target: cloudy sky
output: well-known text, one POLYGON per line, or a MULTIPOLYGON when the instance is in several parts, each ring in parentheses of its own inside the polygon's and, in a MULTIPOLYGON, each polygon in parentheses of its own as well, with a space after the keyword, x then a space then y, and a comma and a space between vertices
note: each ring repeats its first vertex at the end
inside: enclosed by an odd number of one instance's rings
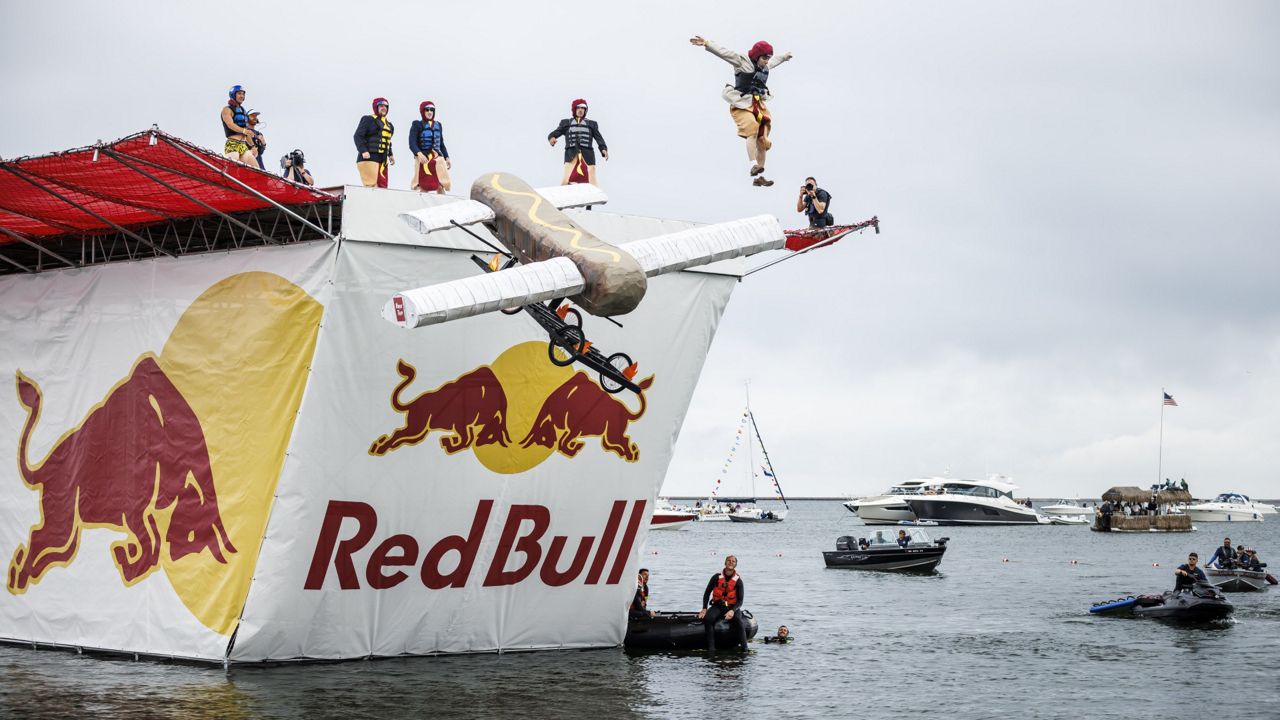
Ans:
MULTIPOLYGON (((261 3, 202 5, 120 2, 0 3, 0 65, 6 111, 0 115, 0 157, 36 154, 119 137, 153 125, 208 147, 221 146, 218 112, 232 83, 248 87, 248 105, 262 111, 270 158, 301 147, 323 186, 357 182, 350 133, 374 96, 388 96, 402 139, 422 98, 438 103, 460 189, 485 170, 508 169, 538 185, 558 182, 560 153, 544 141, 573 98, 587 97, 612 151, 600 174, 614 211, 712 222, 770 211, 795 226, 795 188, 811 173, 833 194, 832 211, 841 222, 879 215, 885 229, 749 277, 735 293, 698 387, 665 489, 670 494, 708 494, 732 442, 745 382, 779 476, 792 495, 863 493, 913 476, 1006 474, 1033 496, 1095 496, 1112 485, 1155 481, 1162 387, 1180 402, 1165 412, 1163 475, 1187 478, 1198 496, 1231 489, 1280 497, 1280 7, 1264 2, 734 3, 652 2, 571 6, 560 3, 261 3), (686 42, 695 33, 743 51, 759 38, 796 57, 773 74, 776 147, 769 162, 772 190, 750 187, 745 156, 719 94, 730 67, 686 42)), ((392 184, 408 186, 409 164, 393 169, 392 184)))

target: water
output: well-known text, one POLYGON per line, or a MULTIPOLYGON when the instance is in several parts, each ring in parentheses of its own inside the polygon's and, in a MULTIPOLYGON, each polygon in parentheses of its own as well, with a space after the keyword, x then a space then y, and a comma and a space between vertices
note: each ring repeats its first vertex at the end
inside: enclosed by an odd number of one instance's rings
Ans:
POLYGON ((926 529, 952 539, 937 576, 914 576, 825 569, 819 552, 856 528, 856 519, 837 502, 795 502, 788 521, 775 525, 697 524, 684 530, 651 533, 640 562, 651 569, 651 605, 656 609, 693 609, 726 552, 738 555, 749 607, 761 623, 761 637, 787 623, 798 642, 784 647, 754 643, 747 657, 645 654, 606 650, 404 659, 232 670, 84 657, 65 652, 0 647, 0 717, 177 718, 478 717, 703 718, 721 708, 747 716, 897 718, 1149 718, 1173 715, 1233 718, 1280 718, 1280 588, 1229 597, 1237 606, 1234 620, 1215 627, 1177 627, 1155 621, 1091 617, 1085 611, 1095 601, 1172 587, 1172 570, 1194 549, 1206 559, 1224 535, 1258 550, 1280 570, 1280 520, 1257 524, 1204 524, 1192 534, 1105 535, 1077 526, 926 529))

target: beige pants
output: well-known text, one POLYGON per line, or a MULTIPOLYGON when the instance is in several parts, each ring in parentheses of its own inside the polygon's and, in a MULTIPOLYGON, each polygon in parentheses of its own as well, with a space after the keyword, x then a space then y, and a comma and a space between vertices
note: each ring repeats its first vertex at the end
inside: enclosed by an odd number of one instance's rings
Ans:
POLYGON ((357 161, 357 167, 363 187, 376 187, 378 182, 380 163, 373 161, 357 161))

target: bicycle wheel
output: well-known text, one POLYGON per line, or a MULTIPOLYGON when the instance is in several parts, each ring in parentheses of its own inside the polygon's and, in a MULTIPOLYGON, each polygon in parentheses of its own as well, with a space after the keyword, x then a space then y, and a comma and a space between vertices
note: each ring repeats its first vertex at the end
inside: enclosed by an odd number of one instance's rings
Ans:
POLYGON ((581 329, 570 324, 556 330, 548 345, 549 360, 555 365, 563 367, 573 364, 581 355, 581 349, 585 344, 585 337, 581 329))
MULTIPOLYGON (((632 365, 632 361, 630 357, 624 353, 620 352, 611 355, 607 358, 606 362, 616 370, 619 375, 622 375, 623 371, 632 365)), ((600 377, 601 387, 607 392, 611 394, 615 394, 626 388, 622 383, 601 372, 600 377)))

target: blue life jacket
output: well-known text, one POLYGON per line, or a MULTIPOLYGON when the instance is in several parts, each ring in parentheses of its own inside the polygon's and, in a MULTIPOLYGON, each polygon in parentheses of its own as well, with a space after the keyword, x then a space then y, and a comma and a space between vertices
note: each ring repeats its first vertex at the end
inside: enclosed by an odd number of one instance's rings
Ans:
MULTIPOLYGON (((243 128, 247 128, 248 118, 247 112, 241 103, 236 105, 229 105, 233 112, 232 120, 234 124, 243 128)), ((235 133, 222 122, 225 136, 230 137, 235 133)))
POLYGON ((442 153, 442 125, 437 121, 432 121, 429 123, 424 121, 420 123, 418 139, 419 149, 425 154, 430 151, 435 151, 438 155, 442 153))

